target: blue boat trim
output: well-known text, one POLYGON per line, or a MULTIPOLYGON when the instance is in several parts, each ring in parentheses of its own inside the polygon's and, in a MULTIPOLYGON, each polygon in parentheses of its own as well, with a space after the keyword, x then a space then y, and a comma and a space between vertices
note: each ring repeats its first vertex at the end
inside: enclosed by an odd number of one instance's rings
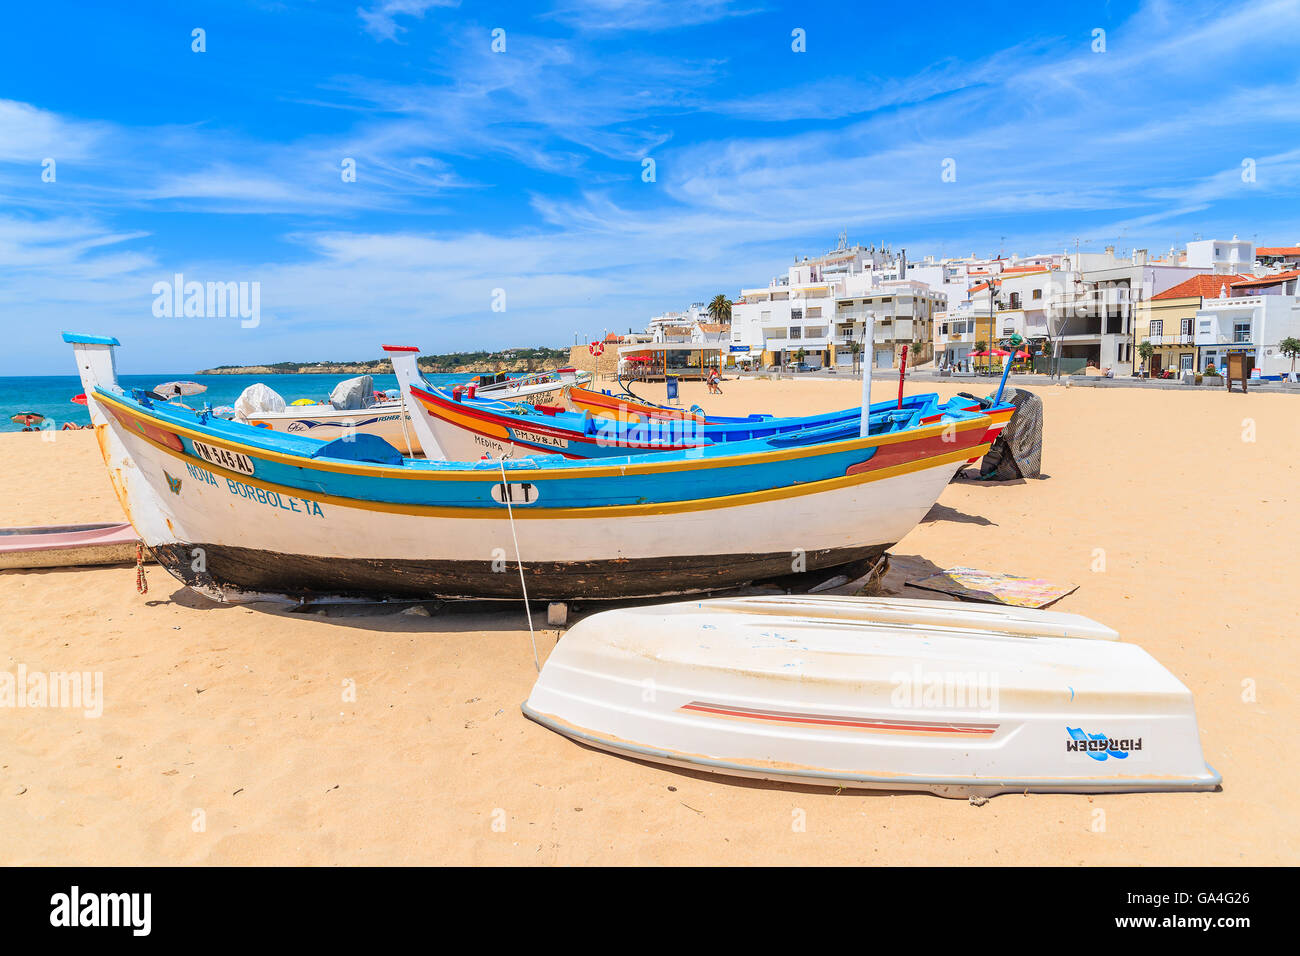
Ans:
POLYGON ((75 333, 65 331, 62 334, 62 338, 65 343, 74 344, 92 344, 114 346, 120 346, 118 339, 114 337, 98 336, 75 333))

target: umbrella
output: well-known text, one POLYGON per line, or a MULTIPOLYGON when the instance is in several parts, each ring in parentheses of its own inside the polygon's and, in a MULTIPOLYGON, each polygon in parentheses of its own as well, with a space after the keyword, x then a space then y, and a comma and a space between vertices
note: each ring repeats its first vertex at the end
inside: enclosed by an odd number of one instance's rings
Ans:
POLYGON ((198 394, 207 390, 207 386, 190 381, 169 381, 156 386, 153 392, 165 398, 171 398, 198 394))
POLYGON ((27 412, 19 413, 11 417, 11 423, 22 425, 37 425, 44 421, 45 417, 41 414, 29 411, 27 412))
POLYGON ((1025 359, 1030 358, 1030 354, 1024 350, 1021 350, 1015 353, 1015 359, 1025 359))
POLYGON ((1010 354, 1006 351, 999 348, 1000 349, 993 349, 989 354, 993 356, 1004 357, 1010 354))
POLYGON ((979 357, 987 357, 990 353, 986 351, 975 351, 968 354, 972 356, 979 357))
POLYGON ((289 404, 293 406, 314 405, 318 403, 312 399, 297 399, 289 404))
POLYGON ((85 393, 74 396, 70 402, 84 406, 89 404, 85 393))

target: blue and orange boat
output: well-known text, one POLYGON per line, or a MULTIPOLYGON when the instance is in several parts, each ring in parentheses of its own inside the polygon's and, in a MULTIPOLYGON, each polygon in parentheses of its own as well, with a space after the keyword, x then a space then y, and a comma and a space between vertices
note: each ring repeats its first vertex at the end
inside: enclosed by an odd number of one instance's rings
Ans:
POLYGON ((361 435, 324 443, 158 402, 116 381, 115 338, 68 334, 110 478, 134 528, 159 563, 185 584, 220 601, 408 598, 517 598, 524 595, 548 600, 622 598, 715 590, 801 571, 819 571, 876 559, 924 518, 961 462, 987 450, 988 414, 953 412, 930 424, 915 413, 875 417, 865 436, 835 422, 700 446, 577 460, 557 454, 509 459, 453 461, 406 457, 380 437, 361 435))
MULTIPOLYGON (((635 402, 617 404, 591 396, 616 397, 577 388, 570 390, 571 401, 584 410, 575 412, 558 405, 532 405, 479 400, 473 390, 437 387, 421 377, 413 357, 419 351, 412 347, 386 346, 401 388, 411 399, 411 414, 422 445, 453 461, 556 453, 572 459, 604 459, 633 453, 682 452, 813 431, 826 442, 863 434, 861 406, 799 418, 757 413, 746 417, 707 416, 695 411, 674 415, 679 410, 635 402), (583 403, 599 403, 599 414, 583 403)), ((987 414, 991 423, 983 440, 991 443, 1015 410, 1013 405, 960 396, 941 402, 936 393, 923 393, 869 405, 866 434, 883 434, 922 424, 936 424, 954 415, 987 414)))

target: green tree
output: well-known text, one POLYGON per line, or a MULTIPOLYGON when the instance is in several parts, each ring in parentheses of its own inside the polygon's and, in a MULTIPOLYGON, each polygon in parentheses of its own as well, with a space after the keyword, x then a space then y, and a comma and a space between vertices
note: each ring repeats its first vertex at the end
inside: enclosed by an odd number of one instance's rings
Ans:
POLYGON ((1155 353, 1155 347, 1147 340, 1143 340, 1138 346, 1137 350, 1141 359, 1143 371, 1145 370, 1148 362, 1155 353))
POLYGON ((1281 354, 1291 359, 1291 372, 1294 376, 1296 359, 1300 354, 1300 339, 1288 336, 1279 343, 1279 350, 1281 354))
POLYGON ((707 308, 708 313, 714 323, 730 323, 732 315, 732 302, 723 294, 717 294, 710 302, 707 308))

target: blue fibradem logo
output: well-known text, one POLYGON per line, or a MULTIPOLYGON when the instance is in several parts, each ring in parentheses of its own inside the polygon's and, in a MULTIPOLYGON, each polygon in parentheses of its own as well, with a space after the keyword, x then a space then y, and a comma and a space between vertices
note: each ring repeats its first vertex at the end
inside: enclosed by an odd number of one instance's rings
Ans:
POLYGON ((1142 738, 1113 739, 1104 734, 1090 734, 1079 728, 1066 728, 1070 738, 1066 743, 1067 752, 1083 752, 1096 761, 1104 761, 1109 757, 1117 759, 1126 759, 1131 751, 1142 751, 1142 738))

